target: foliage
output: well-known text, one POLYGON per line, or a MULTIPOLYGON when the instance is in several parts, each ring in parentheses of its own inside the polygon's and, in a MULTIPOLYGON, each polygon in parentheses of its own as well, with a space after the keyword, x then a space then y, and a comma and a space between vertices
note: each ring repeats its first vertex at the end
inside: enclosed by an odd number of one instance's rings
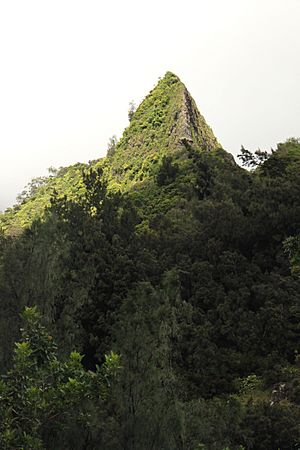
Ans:
POLYGON ((269 157, 271 155, 267 153, 269 152, 259 150, 255 151, 254 154, 249 151, 242 146, 241 150, 241 154, 237 155, 241 160, 243 166, 254 168, 260 165, 266 161, 269 157))
POLYGON ((136 109, 136 106, 134 102, 132 101, 129 103, 128 116, 129 121, 131 121, 133 116, 136 109))
POLYGON ((284 248, 290 259, 292 272, 297 275, 299 275, 300 271, 300 236, 295 236, 297 237, 291 237, 287 238, 284 242, 284 248))
POLYGON ((116 136, 114 135, 111 137, 110 138, 108 144, 107 153, 107 157, 110 158, 115 154, 116 148, 118 141, 116 136))
POLYGON ((105 363, 94 372, 85 371, 81 365, 82 355, 74 350, 65 362, 60 361, 57 356, 57 347, 48 331, 41 323, 41 317, 36 308, 25 308, 22 316, 25 324, 22 330, 21 341, 16 344, 12 368, 2 382, 0 404, 1 429, 0 436, 1 448, 12 449, 24 448, 31 449, 54 448, 52 443, 63 441, 69 431, 77 426, 88 440, 88 426, 91 407, 101 408, 101 404, 108 393, 108 381, 119 367, 118 356, 112 353, 106 357, 105 363))
POLYGON ((50 176, 37 178, 33 179, 25 188, 23 192, 18 197, 18 205, 8 209, 4 214, 0 215, 0 227, 7 235, 16 236, 22 233, 23 229, 31 225, 34 220, 43 218, 45 211, 50 204, 50 200, 53 195, 65 195, 74 201, 78 200, 82 196, 84 189, 82 178, 82 172, 87 166, 79 163, 67 168, 60 168, 57 172, 50 168, 50 176))
POLYGON ((178 166, 177 164, 173 165, 172 162, 172 158, 169 156, 163 156, 161 164, 158 170, 157 177, 157 182, 159 186, 167 185, 174 181, 175 178, 178 171, 178 166))

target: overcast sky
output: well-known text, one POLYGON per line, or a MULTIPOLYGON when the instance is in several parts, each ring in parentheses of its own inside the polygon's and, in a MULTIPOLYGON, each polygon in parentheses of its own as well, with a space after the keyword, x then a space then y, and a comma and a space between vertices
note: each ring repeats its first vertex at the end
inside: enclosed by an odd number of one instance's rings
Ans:
POLYGON ((113 134, 120 136, 128 121, 127 116, 128 104, 132 99, 138 104, 167 70, 176 73, 186 85, 223 147, 234 154, 238 153, 242 144, 249 149, 269 149, 287 138, 300 136, 300 0, 109 0, 103 1, 77 0, 0 0, 0 205, 0 210, 13 204, 16 196, 32 177, 46 174, 46 169, 51 166, 58 167, 86 161, 105 155, 108 141, 113 134))

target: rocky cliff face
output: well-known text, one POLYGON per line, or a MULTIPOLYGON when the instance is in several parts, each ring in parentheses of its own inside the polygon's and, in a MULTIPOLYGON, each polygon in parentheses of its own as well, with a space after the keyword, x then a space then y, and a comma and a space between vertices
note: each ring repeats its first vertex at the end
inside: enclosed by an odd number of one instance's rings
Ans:
POLYGON ((204 151, 210 151, 220 146, 211 129, 206 123, 204 118, 199 112, 197 107, 193 99, 187 89, 183 87, 180 98, 181 104, 178 121, 174 119, 174 128, 177 132, 175 136, 174 144, 181 144, 195 146, 204 151))

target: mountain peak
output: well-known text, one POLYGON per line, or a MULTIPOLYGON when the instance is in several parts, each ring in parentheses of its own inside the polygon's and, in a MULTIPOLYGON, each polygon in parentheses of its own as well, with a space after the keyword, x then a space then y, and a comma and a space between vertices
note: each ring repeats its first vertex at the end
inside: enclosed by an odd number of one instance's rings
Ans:
POLYGON ((163 79, 172 79, 176 80, 175 79, 180 82, 180 80, 178 76, 172 72, 171 71, 167 71, 164 76, 163 79))
POLYGON ((140 176, 141 167, 150 162, 154 162, 166 155, 170 155, 179 157, 191 147, 199 151, 210 151, 220 147, 220 146, 212 131, 199 111, 191 95, 178 76, 168 71, 141 103, 132 116, 130 123, 119 143, 112 161, 112 175, 115 179, 124 180, 124 177, 137 182, 140 176))
POLYGON ((212 150, 213 148, 220 147, 211 129, 206 123, 204 118, 200 113, 195 102, 186 87, 181 81, 178 76, 168 70, 163 78, 159 80, 156 86, 149 94, 140 105, 133 117, 133 124, 129 126, 125 133, 135 132, 139 125, 144 132, 153 131, 152 136, 156 141, 159 136, 166 132, 169 138, 168 144, 170 149, 185 144, 193 145, 202 150, 212 150))

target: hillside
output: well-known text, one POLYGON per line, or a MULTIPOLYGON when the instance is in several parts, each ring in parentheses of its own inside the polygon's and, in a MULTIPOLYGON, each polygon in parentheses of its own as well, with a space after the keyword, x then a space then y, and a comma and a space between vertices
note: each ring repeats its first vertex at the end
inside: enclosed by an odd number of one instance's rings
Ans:
POLYGON ((0 447, 9 450, 18 448, 61 450, 270 450, 299 448, 300 436, 300 305, 299 301, 300 141, 291 138, 271 152, 241 150, 241 161, 250 171, 238 166, 231 155, 221 147, 183 83, 169 71, 134 112, 120 142, 101 160, 60 170, 47 179, 31 184, 21 203, 3 215, 1 222, 4 229, 0 242, 0 360, 3 377, 0 400, 0 447), (19 314, 25 308, 25 327, 19 314))
MULTIPOLYGON (((222 152, 221 147, 210 128, 198 110, 193 99, 182 82, 173 74, 169 72, 164 76, 136 110, 128 127, 124 132, 123 137, 117 145, 113 155, 87 164, 77 164, 68 168, 62 168, 55 175, 44 180, 41 186, 25 197, 20 203, 9 210, 0 217, 0 223, 4 231, 9 234, 19 234, 19 230, 30 225, 34 219, 42 217, 45 209, 50 205, 50 199, 54 192, 60 195, 66 195, 69 199, 77 201, 83 193, 82 173, 85 169, 102 167, 107 181, 109 190, 125 192, 144 188, 151 189, 160 165, 164 157, 168 156, 180 163, 181 172, 187 174, 192 171, 191 163, 188 159, 188 149, 195 148, 199 151, 218 153, 222 152)), ((224 153, 230 162, 235 163, 230 154, 224 153)))

